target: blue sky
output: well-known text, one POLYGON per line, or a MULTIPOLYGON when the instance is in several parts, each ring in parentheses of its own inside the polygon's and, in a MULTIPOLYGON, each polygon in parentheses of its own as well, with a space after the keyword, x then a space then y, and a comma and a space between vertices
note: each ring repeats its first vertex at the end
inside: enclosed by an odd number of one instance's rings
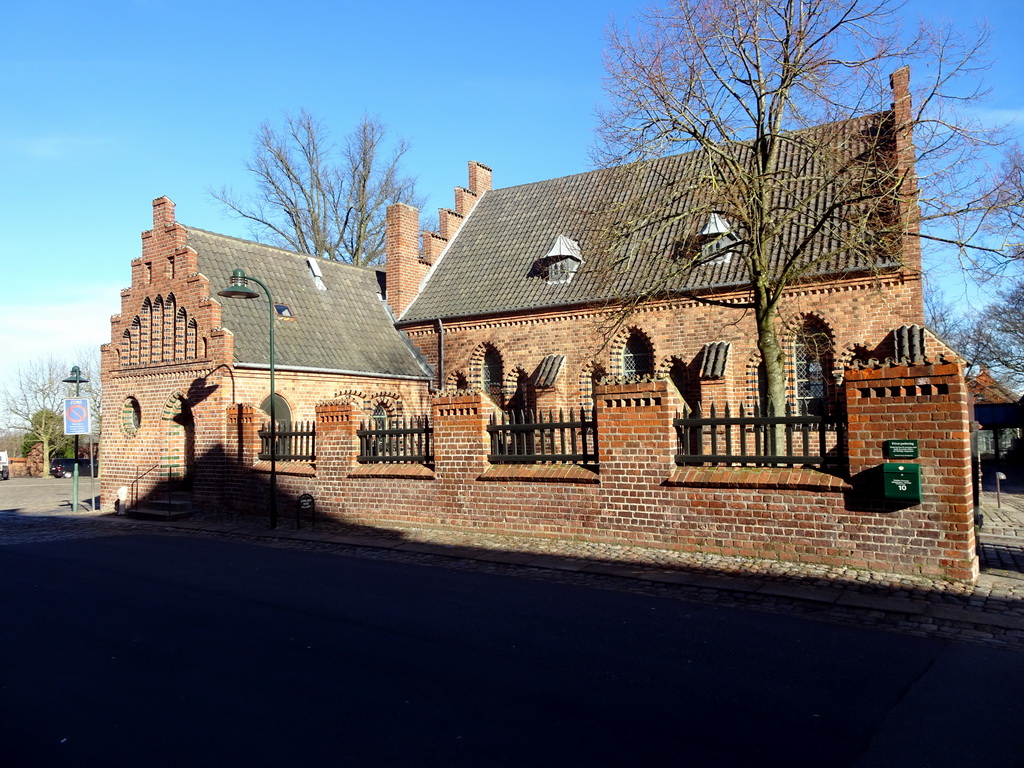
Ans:
MULTIPOLYGON (((0 365, 0 387, 21 364, 51 354, 71 360, 81 349, 109 341, 109 316, 119 311, 119 290, 130 283, 129 261, 140 254, 140 232, 151 225, 151 199, 165 194, 175 201, 179 220, 192 226, 248 238, 245 224, 226 215, 207 191, 227 184, 244 193, 250 183, 243 168, 256 127, 264 120, 279 121, 284 111, 311 110, 341 138, 367 112, 378 116, 413 145, 405 166, 430 198, 426 210, 452 205, 452 187, 466 184, 466 161, 476 159, 493 167, 495 186, 507 186, 589 170, 595 107, 601 101, 603 32, 610 18, 627 19, 639 5, 631 0, 564 0, 560 2, 388 2, 217 0, 97 0, 91 3, 40 0, 6 3, 0 11, 0 249, 5 337, 0 365)), ((1024 14, 1024 0, 911 0, 906 18, 947 16, 960 24, 987 19, 992 29, 991 99, 983 108, 1006 115, 1024 114, 1024 49, 1019 40, 1024 14)))

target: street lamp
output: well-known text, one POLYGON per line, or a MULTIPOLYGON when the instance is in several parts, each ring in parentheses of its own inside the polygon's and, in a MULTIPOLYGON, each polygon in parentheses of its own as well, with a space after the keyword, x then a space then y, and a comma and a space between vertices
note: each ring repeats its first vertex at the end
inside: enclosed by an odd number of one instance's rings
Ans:
MULTIPOLYGON (((74 436, 74 455, 73 478, 73 511, 77 512, 79 504, 79 436, 76 432, 74 436)), ((80 384, 89 383, 88 379, 82 376, 79 366, 73 366, 68 377, 61 382, 75 385, 75 396, 77 399, 80 395, 80 384)), ((92 474, 92 467, 90 461, 90 477, 92 474)), ((95 504, 95 499, 91 503, 95 504)))
POLYGON ((216 294, 228 298, 238 298, 251 299, 258 298, 260 294, 248 286, 249 279, 261 286, 266 293, 269 303, 270 398, 270 459, 271 463, 270 484, 270 525, 272 529, 277 527, 276 461, 277 448, 276 443, 275 380, 275 343, 274 332, 275 308, 271 293, 266 284, 254 277, 246 275, 244 269, 236 268, 232 273, 229 286, 216 294))

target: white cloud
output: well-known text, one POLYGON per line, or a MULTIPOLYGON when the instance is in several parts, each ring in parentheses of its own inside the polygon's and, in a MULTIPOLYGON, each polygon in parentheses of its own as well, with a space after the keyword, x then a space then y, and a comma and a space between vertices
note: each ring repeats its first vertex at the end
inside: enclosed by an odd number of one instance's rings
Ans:
POLYGON ((1000 126, 1008 124, 1021 124, 1024 120, 1024 107, 1013 109, 1004 108, 996 109, 989 109, 985 108, 976 110, 976 114, 981 121, 987 125, 994 126, 1000 126))
POLYGON ((0 389, 12 382, 18 370, 33 361, 50 357, 66 360, 70 364, 76 363, 76 358, 110 341, 110 316, 120 311, 119 288, 107 286, 97 286, 80 296, 63 296, 45 300, 31 297, 14 297, 4 305, 5 328, 3 361, 0 367, 0 389))
POLYGON ((37 160, 50 160, 81 156, 83 153, 100 148, 109 143, 106 139, 84 136, 62 135, 51 135, 14 138, 5 140, 4 144, 11 153, 37 160))

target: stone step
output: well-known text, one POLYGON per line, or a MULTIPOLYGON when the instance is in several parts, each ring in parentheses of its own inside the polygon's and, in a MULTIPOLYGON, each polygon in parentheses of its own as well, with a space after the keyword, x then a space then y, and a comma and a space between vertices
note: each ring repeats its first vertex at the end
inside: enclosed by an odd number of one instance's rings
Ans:
POLYGON ((169 499, 153 499, 149 500, 135 509, 129 510, 128 517, 136 519, 160 521, 172 521, 184 519, 190 516, 192 511, 192 506, 190 498, 175 498, 169 499))

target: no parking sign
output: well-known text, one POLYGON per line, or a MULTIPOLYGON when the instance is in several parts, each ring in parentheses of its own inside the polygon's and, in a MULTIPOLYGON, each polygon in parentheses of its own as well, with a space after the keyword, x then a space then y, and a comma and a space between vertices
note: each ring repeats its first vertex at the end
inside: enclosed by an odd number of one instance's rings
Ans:
POLYGON ((82 435, 91 433, 89 398, 64 398, 64 435, 82 435))

